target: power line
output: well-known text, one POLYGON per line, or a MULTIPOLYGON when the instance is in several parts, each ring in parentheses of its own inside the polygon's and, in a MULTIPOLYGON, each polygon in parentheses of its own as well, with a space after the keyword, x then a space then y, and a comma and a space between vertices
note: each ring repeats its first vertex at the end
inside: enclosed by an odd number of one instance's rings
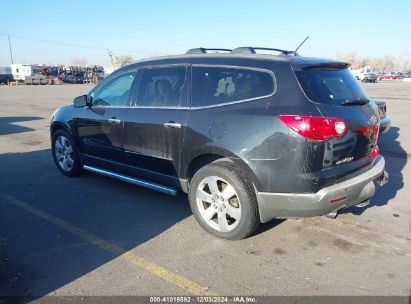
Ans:
MULTIPOLYGON (((52 44, 65 46, 78 48, 89 49, 106 51, 107 49, 108 48, 89 46, 80 44, 76 44, 63 42, 52 40, 35 38, 31 37, 16 35, 11 35, 0 33, 0 35, 7 36, 10 40, 10 37, 20 39, 33 41, 52 44)), ((116 52, 139 53, 145 53, 149 51, 145 50, 132 50, 118 49, 114 49, 110 48, 110 50, 112 50, 116 52)))

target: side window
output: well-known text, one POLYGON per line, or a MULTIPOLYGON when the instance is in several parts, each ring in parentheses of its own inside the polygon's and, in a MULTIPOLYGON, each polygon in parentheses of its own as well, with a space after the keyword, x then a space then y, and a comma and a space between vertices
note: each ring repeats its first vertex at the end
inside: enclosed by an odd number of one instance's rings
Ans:
POLYGON ((192 72, 192 106, 207 106, 261 97, 269 95, 273 93, 275 87, 274 80, 270 73, 248 69, 219 67, 193 67, 192 72))
POLYGON ((137 98, 137 106, 168 107, 178 107, 187 105, 183 98, 183 90, 186 77, 186 67, 180 66, 182 67, 168 67, 150 68, 144 71, 137 98))
POLYGON ((111 79, 101 87, 97 91, 92 93, 93 99, 93 106, 128 106, 129 102, 129 97, 131 89, 132 84, 135 77, 135 72, 130 72, 118 76, 111 79))

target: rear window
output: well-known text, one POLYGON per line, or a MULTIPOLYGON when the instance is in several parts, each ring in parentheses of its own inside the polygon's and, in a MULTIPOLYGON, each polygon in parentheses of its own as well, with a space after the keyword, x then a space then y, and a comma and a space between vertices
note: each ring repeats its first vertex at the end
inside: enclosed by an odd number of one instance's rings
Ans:
POLYGON ((248 69, 221 67, 193 67, 192 72, 192 106, 196 107, 201 106, 207 106, 257 98, 266 96, 273 93, 275 87, 274 80, 271 74, 267 72, 259 71, 248 69))
POLYGON ((348 69, 331 69, 327 70, 309 69, 296 71, 296 75, 301 86, 308 98, 314 102, 339 105, 345 102, 355 100, 369 99, 367 94, 352 74, 348 69))

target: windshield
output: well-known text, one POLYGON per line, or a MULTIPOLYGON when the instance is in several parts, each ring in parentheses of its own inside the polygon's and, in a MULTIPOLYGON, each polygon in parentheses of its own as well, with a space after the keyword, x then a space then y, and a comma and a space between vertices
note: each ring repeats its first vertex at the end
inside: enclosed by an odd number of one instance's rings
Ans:
POLYGON ((0 74, 12 74, 11 68, 7 67, 0 67, 0 74))
POLYGON ((304 69, 295 72, 298 80, 307 97, 314 102, 330 104, 341 105, 347 102, 359 100, 370 100, 367 94, 352 74, 348 69, 325 69, 321 70, 315 69, 304 69))

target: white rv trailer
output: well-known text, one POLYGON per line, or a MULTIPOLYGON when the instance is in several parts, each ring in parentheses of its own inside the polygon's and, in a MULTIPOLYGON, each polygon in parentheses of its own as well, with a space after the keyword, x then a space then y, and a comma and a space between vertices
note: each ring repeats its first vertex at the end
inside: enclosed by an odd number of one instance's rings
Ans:
POLYGON ((14 80, 23 81, 29 76, 33 76, 35 74, 31 65, 17 64, 12 64, 11 67, 14 80))

